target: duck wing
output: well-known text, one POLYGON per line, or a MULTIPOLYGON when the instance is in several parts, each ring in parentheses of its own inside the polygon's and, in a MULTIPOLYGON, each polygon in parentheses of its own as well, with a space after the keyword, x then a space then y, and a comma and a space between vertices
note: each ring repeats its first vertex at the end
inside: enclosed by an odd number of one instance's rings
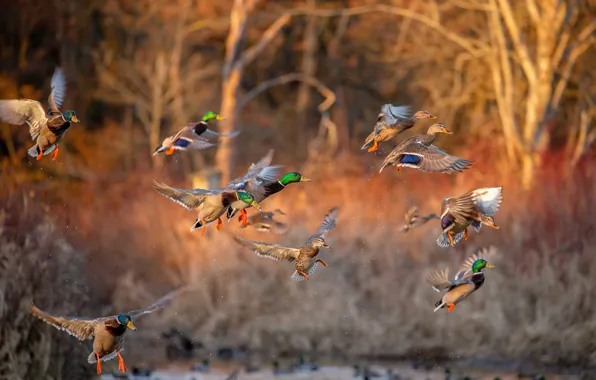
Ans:
POLYGON ((235 240, 240 244, 244 246, 252 249, 259 257, 263 257, 275 260, 284 260, 293 261, 297 259, 300 251, 301 250, 297 248, 287 247, 275 244, 254 241, 245 239, 238 236, 234 236, 235 240))
POLYGON ((427 145, 417 142, 401 148, 401 153, 394 164, 414 168, 427 172, 437 172, 449 174, 460 172, 467 168, 471 165, 471 161, 450 155, 444 151, 433 145, 427 145))
POLYGON ((496 253, 494 248, 480 248, 474 253, 466 259, 458 271, 455 277, 456 280, 468 278, 472 275, 472 267, 475 261, 479 259, 484 259, 488 261, 494 258, 496 253))
POLYGON ((182 136, 177 138, 172 145, 172 148, 176 150, 202 150, 215 146, 217 145, 199 137, 195 137, 191 138, 182 136))
MULTIPOLYGON (((163 308, 174 298, 181 292, 183 288, 179 288, 167 294, 152 304, 144 308, 131 311, 126 313, 133 319, 134 319, 146 314, 152 313, 163 308)), ((108 317, 105 317, 105 319, 112 319, 117 317, 116 315, 108 317)))
POLYGON ((375 135, 382 129, 389 128, 395 128, 409 122, 411 117, 411 110, 409 106, 394 106, 390 104, 386 104, 381 107, 381 114, 379 114, 379 119, 383 118, 382 119, 383 123, 377 123, 375 126, 375 135))
POLYGON ((315 238, 324 238, 325 234, 336 227, 336 222, 338 218, 339 211, 339 207, 332 207, 325 216, 323 220, 316 233, 310 236, 305 245, 310 245, 315 238))
POLYGON ((15 125, 22 125, 26 123, 29 125, 29 131, 31 138, 35 141, 39 136, 41 129, 47 125, 48 118, 40 102, 28 99, 17 99, 13 100, 0 100, 0 121, 15 125))
POLYGON ((467 279, 459 278, 449 279, 449 267, 444 269, 439 269, 433 272, 428 276, 427 275, 426 281, 435 291, 439 292, 442 290, 448 290, 453 287, 467 283, 471 282, 467 279))
POLYGON ((51 80, 51 91, 48 100, 49 109, 48 110, 48 114, 52 115, 56 114, 60 114, 60 109, 64 102, 65 97, 66 93, 66 78, 63 70, 60 67, 56 68, 51 80))
POLYGON ((205 190, 201 189, 185 190, 171 187, 158 181, 154 181, 153 185, 156 191, 164 196, 190 210, 192 210, 200 206, 208 196, 220 195, 224 193, 226 189, 205 190))
POLYGON ((64 331, 80 340, 92 339, 94 332, 95 326, 100 323, 100 319, 82 319, 75 317, 66 317, 56 316, 43 311, 38 308, 31 301, 31 311, 33 315, 58 329, 64 331))

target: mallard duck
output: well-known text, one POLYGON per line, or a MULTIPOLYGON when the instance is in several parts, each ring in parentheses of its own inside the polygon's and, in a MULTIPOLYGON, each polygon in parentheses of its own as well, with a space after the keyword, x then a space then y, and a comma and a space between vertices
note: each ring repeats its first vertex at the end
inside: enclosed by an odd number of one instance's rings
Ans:
POLYGON ((408 129, 413 127, 416 121, 424 119, 436 119, 437 117, 424 110, 419 111, 411 115, 409 106, 394 106, 390 104, 385 104, 382 107, 373 130, 370 135, 366 138, 365 143, 361 149, 365 149, 373 142, 373 147, 368 149, 368 152, 373 152, 379 149, 379 143, 388 141, 400 133, 408 129))
MULTIPOLYGON (((283 175, 278 181, 269 181, 259 176, 255 181, 246 181, 245 191, 251 193, 259 203, 271 196, 283 190, 288 185, 292 183, 305 182, 310 182, 311 180, 303 176, 297 172, 290 172, 283 175)), ((236 201, 228 210, 227 218, 229 222, 239 210, 240 212, 239 220, 243 226, 246 226, 248 219, 246 210, 247 206, 244 204, 236 201)))
POLYGON ((450 246, 453 247, 462 239, 467 240, 468 236, 467 228, 471 225, 478 233, 483 223, 497 230, 501 228, 497 226, 492 216, 497 212, 503 200, 502 191, 502 187, 496 187, 494 188, 482 188, 468 192, 458 197, 445 197, 442 203, 441 214, 440 218, 441 222, 442 233, 437 239, 437 244, 441 247, 445 248, 450 246))
POLYGON ((167 155, 172 155, 177 150, 185 151, 190 150, 202 150, 216 145, 204 138, 207 137, 223 137, 232 138, 238 135, 240 131, 235 131, 229 134, 220 134, 208 129, 208 121, 213 120, 223 120, 223 116, 209 110, 203 117, 201 121, 189 124, 179 130, 173 135, 166 137, 162 142, 155 150, 153 154, 154 156, 163 152, 167 155))
POLYGON ((125 372, 127 371, 124 361, 120 353, 123 345, 127 329, 136 330, 133 320, 143 315, 154 312, 162 308, 182 290, 178 289, 163 297, 151 305, 143 309, 136 310, 121 314, 93 319, 74 317, 66 317, 54 316, 39 309, 31 301, 31 310, 32 314, 58 329, 65 331, 80 340, 93 339, 93 351, 88 358, 88 363, 92 364, 97 362, 97 373, 101 375, 102 369, 101 362, 111 360, 118 356, 119 363, 118 367, 120 371, 125 372))
POLYGON ((246 192, 226 188, 211 190, 198 189, 188 190, 173 188, 160 182, 154 181, 154 187, 156 191, 175 202, 190 210, 199 209, 197 218, 190 231, 201 228, 201 237, 205 232, 206 226, 217 220, 217 230, 220 231, 223 225, 221 217, 232 203, 239 200, 253 207, 261 209, 252 195, 246 192))
POLYGON ((427 172, 438 172, 450 174, 462 171, 471 165, 471 161, 450 155, 432 144, 434 142, 436 133, 441 133, 452 134, 443 123, 435 123, 428 129, 427 134, 414 136, 401 142, 385 159, 379 173, 385 168, 390 165, 396 166, 399 172, 404 167, 415 168, 427 172))
POLYGON ((248 218, 246 225, 241 225, 241 228, 246 228, 247 226, 251 226, 258 231, 265 232, 269 232, 280 235, 285 233, 289 230, 287 224, 281 222, 274 219, 275 215, 287 215, 281 210, 277 209, 271 212, 266 212, 262 211, 255 214, 249 217, 248 218))
POLYGON ((313 274, 320 262, 325 268, 329 265, 320 258, 314 259, 318 254, 321 247, 326 248, 330 248, 324 239, 325 234, 335 227, 339 209, 335 206, 326 214, 322 223, 316 233, 309 237, 309 239, 299 248, 286 247, 274 244, 247 240, 235 235, 236 241, 241 244, 252 249, 258 256, 276 260, 281 260, 296 261, 295 266, 296 270, 290 278, 296 281, 309 280, 309 276, 313 274))
POLYGON ((410 230, 421 226, 425 224, 429 221, 435 219, 440 219, 436 214, 432 213, 426 216, 420 217, 418 207, 413 206, 406 212, 405 217, 405 222, 404 226, 399 231, 406 233, 410 230))
POLYGON ((61 114, 59 109, 63 104, 66 91, 66 82, 64 74, 61 68, 56 68, 51 80, 51 92, 48 99, 49 107, 47 115, 39 101, 28 99, 0 100, 0 121, 15 125, 19 125, 28 124, 30 136, 36 144, 27 151, 29 155, 39 160, 45 155, 53 152, 52 156, 52 160, 56 159, 59 151, 58 145, 71 125, 71 123, 78 123, 80 122, 73 110, 68 110, 61 114))
POLYGON ((435 271, 428 276, 426 280, 429 285, 436 291, 446 290, 447 291, 440 301, 436 302, 434 311, 447 307, 448 312, 452 312, 456 304, 460 302, 482 286, 485 280, 485 274, 481 271, 485 268, 494 268, 494 266, 488 263, 486 259, 490 251, 486 249, 482 249, 465 260, 453 279, 449 280, 449 268, 435 271))
MULTIPOLYGON (((232 181, 228 186, 235 189, 248 192, 254 196, 255 200, 259 203, 274 194, 281 191, 290 183, 303 182, 309 182, 309 179, 296 172, 287 173, 280 179, 276 181, 279 171, 283 166, 279 165, 271 166, 274 151, 270 150, 266 156, 256 163, 251 164, 246 175, 232 181)), ((228 223, 233 217, 240 210, 239 220, 243 226, 246 226, 248 219, 246 208, 246 204, 240 202, 235 202, 228 210, 227 215, 228 223)))

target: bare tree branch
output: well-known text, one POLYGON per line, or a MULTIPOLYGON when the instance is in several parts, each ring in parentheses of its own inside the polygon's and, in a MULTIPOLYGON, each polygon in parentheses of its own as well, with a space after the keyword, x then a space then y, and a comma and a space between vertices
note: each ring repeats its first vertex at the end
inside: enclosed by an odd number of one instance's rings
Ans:
POLYGON ((290 22, 292 16, 285 14, 278 18, 263 34, 260 39, 258 43, 251 47, 246 50, 236 64, 239 65, 246 66, 250 64, 269 44, 277 35, 280 30, 290 22))
POLYGON ((298 81, 306 83, 318 90, 325 99, 318 107, 319 111, 322 112, 328 111, 331 106, 335 103, 336 97, 333 91, 326 86, 326 85, 316 78, 300 73, 289 73, 263 82, 246 93, 242 99, 238 102, 238 109, 242 109, 248 102, 263 92, 272 87, 298 81))

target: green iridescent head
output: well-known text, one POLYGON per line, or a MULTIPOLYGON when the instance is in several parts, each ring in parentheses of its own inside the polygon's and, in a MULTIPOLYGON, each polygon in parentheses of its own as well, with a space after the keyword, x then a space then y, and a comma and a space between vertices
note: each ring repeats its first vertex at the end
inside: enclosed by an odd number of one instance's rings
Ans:
POLYGON ((65 119, 67 122, 80 123, 79 119, 76 116, 76 115, 75 111, 71 110, 68 110, 63 113, 64 120, 65 119))
POLYGON ((278 181, 285 186, 291 183, 304 182, 308 182, 312 180, 302 176, 300 173, 296 172, 291 172, 286 174, 278 181))
POLYGON ((494 266, 488 263, 486 260, 482 259, 477 259, 472 265, 472 269, 473 273, 478 273, 482 271, 482 269, 487 268, 494 268, 494 266))
POLYGON ((260 209, 260 207, 258 203, 257 203, 252 195, 246 192, 242 191, 237 191, 237 195, 238 199, 249 205, 258 209, 260 209))
POLYGON ((136 330, 136 328, 132 322, 132 318, 127 314, 120 314, 117 316, 117 320, 120 325, 125 326, 132 330, 136 330))
POLYGON ((211 120, 223 120, 224 118, 224 117, 212 111, 209 111, 203 116, 202 121, 207 122, 211 120))

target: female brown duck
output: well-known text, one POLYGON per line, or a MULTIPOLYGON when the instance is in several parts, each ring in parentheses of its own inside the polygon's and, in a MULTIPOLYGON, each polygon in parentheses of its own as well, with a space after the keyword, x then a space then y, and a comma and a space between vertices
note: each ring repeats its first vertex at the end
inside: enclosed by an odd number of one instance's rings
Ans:
POLYGON ((373 147, 368 149, 368 152, 373 152, 379 149, 379 143, 388 141, 400 133, 408 129, 413 127, 416 121, 424 119, 437 119, 426 110, 419 111, 410 117, 410 108, 407 106, 394 106, 390 104, 385 104, 382 108, 378 116, 377 121, 371 134, 366 138, 365 143, 361 149, 365 149, 373 142, 373 147))
POLYGON ((436 133, 452 134, 443 123, 437 123, 430 126, 426 134, 414 136, 401 142, 385 159, 379 173, 386 167, 390 165, 396 166, 399 172, 404 167, 415 168, 427 172, 438 172, 450 174, 460 172, 471 165, 471 161, 450 155, 432 144, 434 142, 436 133))

